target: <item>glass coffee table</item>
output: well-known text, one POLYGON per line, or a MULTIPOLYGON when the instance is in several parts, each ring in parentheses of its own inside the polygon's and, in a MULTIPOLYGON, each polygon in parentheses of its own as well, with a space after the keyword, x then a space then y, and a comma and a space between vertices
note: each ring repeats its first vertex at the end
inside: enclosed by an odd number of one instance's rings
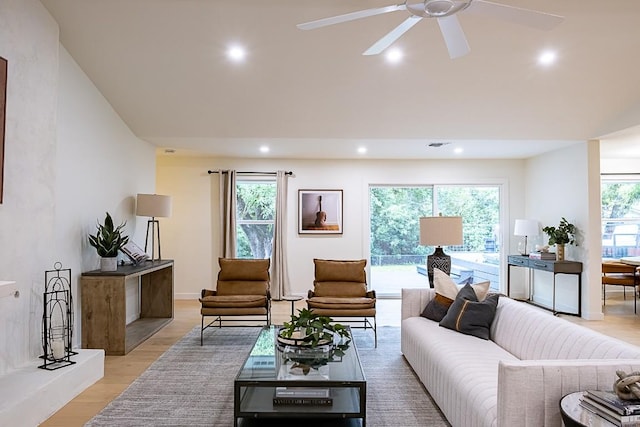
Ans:
POLYGON ((366 426, 366 380, 354 340, 350 342, 343 355, 330 354, 330 359, 323 355, 321 350, 314 356, 315 363, 306 362, 309 353, 299 356, 292 348, 279 345, 276 337, 279 328, 275 326, 263 328, 256 342, 234 381, 234 426, 243 425, 245 420, 252 419, 252 425, 259 419, 309 419, 320 420, 341 419, 356 422, 356 425, 366 426))

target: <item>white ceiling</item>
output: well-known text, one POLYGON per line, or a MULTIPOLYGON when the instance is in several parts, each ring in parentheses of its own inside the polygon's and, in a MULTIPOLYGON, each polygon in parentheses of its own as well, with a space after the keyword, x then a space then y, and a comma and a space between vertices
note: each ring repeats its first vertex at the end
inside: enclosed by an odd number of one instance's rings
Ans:
MULTIPOLYGON (((175 148, 177 152, 226 156, 292 158, 524 158, 573 143, 599 137, 640 124, 640 0, 493 0, 505 4, 564 15, 565 21, 552 31, 546 32, 463 12, 458 15, 471 47, 471 54, 455 60, 449 58, 436 22, 425 18, 393 45, 405 51, 404 62, 392 66, 381 56, 361 56, 363 51, 406 18, 406 12, 401 11, 309 31, 298 30, 295 24, 335 15, 392 4, 391 0, 41 0, 59 24, 61 42, 136 135, 163 148, 175 148), (229 43, 241 43, 249 49, 245 63, 233 64, 223 54, 229 43), (544 48, 558 51, 558 63, 546 69, 536 64, 536 57, 544 48), (425 147, 429 142, 451 142, 439 149, 425 147), (267 144, 272 150, 267 154, 259 153, 258 146, 267 144), (355 153, 360 145, 369 148, 365 155, 355 153), (453 155, 453 147, 464 147, 464 153, 453 155)), ((640 145, 633 132, 626 131, 602 145, 602 157, 640 157, 638 150, 633 155, 628 148, 640 145)))

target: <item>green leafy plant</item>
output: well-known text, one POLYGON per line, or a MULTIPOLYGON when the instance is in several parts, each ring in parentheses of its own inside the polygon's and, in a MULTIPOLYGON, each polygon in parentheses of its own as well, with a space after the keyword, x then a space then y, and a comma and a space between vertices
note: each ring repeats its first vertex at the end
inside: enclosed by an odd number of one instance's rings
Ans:
POLYGON ((284 338, 292 338, 295 332, 300 332, 301 340, 307 345, 311 347, 316 347, 319 343, 333 342, 334 335, 336 334, 343 338, 351 339, 348 329, 344 326, 338 323, 332 323, 334 320, 327 316, 321 316, 308 309, 304 308, 298 311, 298 315, 291 315, 291 322, 285 322, 279 332, 280 336, 284 338))
POLYGON ((548 226, 541 229, 549 236, 548 245, 563 244, 576 244, 575 236, 578 230, 577 230, 576 226, 568 222, 566 218, 562 217, 558 227, 548 226))
POLYGON ((97 251, 98 255, 105 258, 116 257, 120 249, 129 241, 129 237, 121 235, 126 222, 124 222, 115 228, 112 218, 107 211, 104 224, 97 223, 97 233, 94 235, 89 235, 89 242, 97 251))

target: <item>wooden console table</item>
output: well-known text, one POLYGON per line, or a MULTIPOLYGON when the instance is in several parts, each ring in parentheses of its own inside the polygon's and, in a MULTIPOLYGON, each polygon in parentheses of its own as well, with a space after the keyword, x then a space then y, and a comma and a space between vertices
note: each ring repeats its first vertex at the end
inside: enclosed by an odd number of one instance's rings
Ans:
POLYGON ((544 260, 532 259, 527 256, 519 255, 508 255, 507 286, 507 296, 510 297, 510 278, 512 266, 528 268, 529 269, 547 271, 553 273, 553 302, 551 308, 533 302, 530 295, 526 302, 551 311, 555 314, 565 314, 581 316, 582 270, 582 263, 574 261, 566 261, 544 260), (577 313, 560 312, 556 310, 556 274, 568 274, 577 276, 577 289, 578 309, 577 313))
POLYGON ((81 273, 82 341, 82 348, 103 349, 107 355, 124 355, 162 328, 173 319, 174 311, 173 280, 173 260, 163 260, 159 261, 148 261, 139 265, 118 266, 117 272, 104 272, 97 270, 81 273), (139 277, 140 287, 140 318, 126 325, 126 314, 125 283, 127 279, 139 277))

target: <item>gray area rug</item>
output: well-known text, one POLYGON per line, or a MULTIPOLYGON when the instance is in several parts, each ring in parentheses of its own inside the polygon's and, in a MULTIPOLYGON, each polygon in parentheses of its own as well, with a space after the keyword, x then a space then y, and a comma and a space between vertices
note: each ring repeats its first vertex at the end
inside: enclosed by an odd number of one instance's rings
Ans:
MULTIPOLYGON (((84 426, 91 427, 122 426, 233 426, 233 381, 259 333, 259 328, 243 327, 230 327, 205 331, 204 346, 200 346, 200 327, 196 327, 169 349, 120 395, 84 426)), ((356 329, 353 333, 367 378, 367 426, 450 426, 447 422, 400 352, 400 327, 378 327, 378 348, 374 347, 373 332, 356 329)), ((342 425, 335 421, 314 423, 293 421, 285 425, 342 425)), ((253 423, 249 425, 274 425, 274 420, 265 424, 253 423)), ((353 425, 352 421, 344 425, 353 425)))

